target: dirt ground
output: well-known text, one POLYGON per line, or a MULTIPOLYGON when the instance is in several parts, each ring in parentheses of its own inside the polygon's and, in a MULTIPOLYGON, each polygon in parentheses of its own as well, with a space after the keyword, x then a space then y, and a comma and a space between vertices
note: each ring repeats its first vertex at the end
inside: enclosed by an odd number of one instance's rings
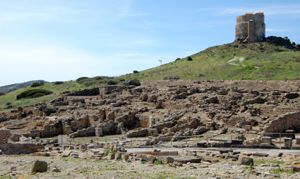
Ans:
POLYGON ((72 158, 70 157, 64 158, 57 156, 45 157, 29 155, 24 155, 20 156, 0 156, 0 178, 14 178, 11 171, 15 168, 16 178, 24 179, 39 178, 62 178, 70 178, 77 179, 87 178, 126 179, 130 178, 135 179, 160 179, 169 178, 173 179, 190 178, 236 178, 299 178, 300 174, 276 169, 277 168, 283 165, 282 161, 271 160, 261 160, 257 159, 255 167, 244 166, 240 165, 235 162, 231 162, 227 160, 212 164, 202 162, 198 164, 183 164, 183 166, 178 166, 144 163, 140 161, 129 162, 110 160, 98 160, 94 159, 72 158), (33 164, 36 160, 46 161, 48 164, 48 171, 44 173, 32 174, 31 171, 33 164), (54 172, 53 168, 58 168, 61 172, 54 172))

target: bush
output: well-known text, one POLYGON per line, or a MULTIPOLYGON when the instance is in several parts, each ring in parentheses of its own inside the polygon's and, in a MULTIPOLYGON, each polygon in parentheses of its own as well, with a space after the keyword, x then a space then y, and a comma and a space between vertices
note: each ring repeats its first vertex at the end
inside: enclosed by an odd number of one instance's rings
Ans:
POLYGON ((107 81, 107 84, 110 85, 117 85, 118 83, 118 82, 111 80, 107 81))
POLYGON ((44 82, 36 82, 32 84, 31 87, 36 88, 34 87, 39 87, 44 85, 44 82))
POLYGON ((269 43, 271 43, 278 46, 282 46, 289 49, 296 49, 297 47, 296 43, 292 42, 291 41, 288 37, 283 37, 285 38, 273 36, 270 36, 266 38, 265 41, 269 43))
POLYGON ((58 111, 54 108, 45 108, 44 111, 43 111, 46 116, 50 116, 52 113, 56 113, 58 111))
POLYGON ((135 79, 133 80, 131 80, 124 82, 124 85, 129 86, 141 86, 141 84, 139 80, 135 79))
POLYGON ((53 92, 48 90, 42 89, 30 89, 32 90, 28 90, 23 92, 18 95, 17 96, 16 98, 17 100, 24 99, 36 98, 48 95, 53 93, 53 92))
POLYGON ((181 58, 178 58, 174 61, 177 62, 181 60, 181 58))
POLYGON ((68 94, 68 96, 96 96, 100 94, 99 89, 100 88, 94 88, 90 89, 86 89, 78 91, 73 92, 68 94))
POLYGON ((138 74, 140 72, 136 70, 135 71, 134 69, 133 74, 138 74))
POLYGON ((197 76, 200 78, 205 77, 205 75, 201 73, 197 76))
POLYGON ((5 102, 5 109, 12 109, 13 107, 12 103, 11 102, 7 102, 6 104, 5 102))
POLYGON ((58 81, 53 83, 55 85, 60 85, 65 83, 62 81, 58 81))
POLYGON ((89 79, 88 77, 81 77, 76 80, 77 82, 81 82, 81 81, 89 79))
POLYGON ((187 61, 193 61, 192 57, 190 55, 187 59, 187 61))
POLYGON ((0 92, 0 96, 1 96, 5 95, 5 93, 0 92))

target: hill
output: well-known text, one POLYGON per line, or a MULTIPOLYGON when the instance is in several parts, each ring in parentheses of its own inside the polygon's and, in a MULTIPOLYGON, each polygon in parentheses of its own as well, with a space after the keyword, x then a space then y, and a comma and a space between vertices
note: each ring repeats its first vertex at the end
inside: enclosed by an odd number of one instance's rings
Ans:
POLYGON ((32 85, 35 84, 45 83, 45 81, 41 80, 37 80, 33 81, 30 81, 22 83, 18 83, 9 85, 3 86, 0 87, 0 93, 4 94, 12 91, 18 90, 18 89, 27 87, 32 85))
POLYGON ((36 104, 50 101, 56 98, 63 93, 76 91, 89 88, 99 87, 105 85, 110 84, 110 85, 119 83, 120 81, 115 79, 111 77, 96 77, 92 78, 82 77, 74 81, 73 81, 45 83, 42 85, 35 87, 31 85, 15 90, 1 96, 0 97, 0 111, 1 111, 13 108, 35 105, 36 104), (18 95, 22 94, 33 90, 47 90, 51 92, 51 94, 46 95, 39 97, 28 98, 22 99, 18 99, 18 95))
POLYGON ((155 80, 165 80, 163 79, 174 80, 178 79, 185 80, 300 80, 300 55, 299 46, 293 45, 288 39, 278 38, 274 38, 269 38, 268 42, 245 44, 236 44, 232 43, 219 46, 212 47, 198 53, 182 59, 179 58, 172 62, 154 68, 117 77, 93 77, 95 78, 82 77, 74 81, 47 83, 37 87, 31 87, 32 83, 28 84, 24 86, 12 85, 11 86, 19 89, 12 91, 7 94, 0 96, 0 111, 16 107, 34 105, 38 103, 49 101, 56 98, 64 92, 70 91, 70 92, 88 88, 99 87, 105 85, 114 85, 127 80, 136 79, 148 81, 155 80), (49 90, 51 94, 36 98, 21 99, 17 100, 17 96, 32 89, 49 90))
POLYGON ((291 80, 300 79, 300 51, 298 50, 292 49, 287 46, 276 45, 276 43, 262 42, 260 43, 243 44, 237 45, 233 43, 209 48, 201 52, 185 58, 176 60, 170 63, 157 67, 136 73, 125 75, 120 78, 126 79, 155 80, 170 79, 197 80, 291 80))

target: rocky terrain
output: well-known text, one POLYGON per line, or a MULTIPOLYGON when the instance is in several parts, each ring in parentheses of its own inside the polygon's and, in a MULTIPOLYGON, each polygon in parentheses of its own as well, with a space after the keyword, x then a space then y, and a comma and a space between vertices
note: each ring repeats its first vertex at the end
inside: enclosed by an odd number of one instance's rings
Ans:
MULTIPOLYGON (((299 159, 297 154, 286 154, 283 159, 281 154, 272 155, 261 153, 243 153, 232 150, 218 150, 214 152, 207 148, 250 148, 297 149, 300 145, 300 141, 297 133, 300 133, 300 97, 300 81, 167 81, 145 82, 140 83, 137 79, 118 85, 112 85, 98 88, 66 93, 49 103, 45 103, 0 113, 0 149, 3 154, 25 154, 39 152, 34 154, 45 156, 40 158, 56 165, 62 170, 65 164, 71 166, 66 171, 62 172, 65 177, 80 177, 86 172, 92 179, 91 173, 87 171, 100 167, 104 167, 103 159, 121 159, 131 164, 129 165, 115 161, 107 161, 108 163, 121 168, 119 172, 100 172, 96 176, 123 178, 132 175, 138 178, 140 174, 145 178, 160 178, 159 174, 154 176, 148 176, 152 170, 167 171, 166 177, 185 177, 200 178, 204 176, 245 178, 250 177, 266 177, 283 176, 297 171, 298 165, 294 162, 299 159), (265 171, 259 172, 261 165, 254 162, 263 159, 271 161, 278 160, 281 166, 273 166, 265 171), (94 160, 84 173, 78 170, 85 170, 79 166, 75 167, 78 162, 87 163, 90 159, 94 160), (161 151, 144 151, 148 148, 166 148, 169 153, 165 154, 161 151), (58 156, 81 158, 63 163, 64 159, 58 156), (217 175, 218 171, 211 172, 221 167, 225 175, 217 175), (184 154, 180 148, 196 149, 184 154), (175 167, 179 167, 182 173, 177 175, 175 167), (143 165, 136 161, 145 161, 151 164, 143 165), (140 167, 144 168, 133 173, 135 167, 140 167), (162 168, 154 164, 169 164, 162 168), (192 173, 186 173, 187 166, 192 173), (89 141, 82 142, 87 136, 89 141), (294 168, 279 168, 290 166, 294 168), (204 152, 198 151, 205 148, 204 152), (179 149, 173 153, 173 149, 179 149), (246 164, 245 167, 239 164, 246 164)), ((2 156, 1 162, 17 165, 26 176, 29 172, 24 163, 33 161, 33 157, 27 162, 28 156, 22 156, 19 163, 12 157, 2 156)), ((5 166, 0 176, 10 175, 9 167, 5 166)), ((43 176, 50 179, 53 175, 48 174, 43 176)), ((293 173, 292 177, 297 178, 297 173, 293 173)))

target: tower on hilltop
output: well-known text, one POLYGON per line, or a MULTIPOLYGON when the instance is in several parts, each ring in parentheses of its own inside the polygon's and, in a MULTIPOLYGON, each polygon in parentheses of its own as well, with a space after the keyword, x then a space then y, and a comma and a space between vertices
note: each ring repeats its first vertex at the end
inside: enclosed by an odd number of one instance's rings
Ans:
POLYGON ((265 30, 264 13, 260 12, 261 13, 246 13, 245 15, 239 16, 237 17, 236 32, 236 39, 234 39, 238 42, 245 43, 259 42, 264 41, 265 37, 265 30))

